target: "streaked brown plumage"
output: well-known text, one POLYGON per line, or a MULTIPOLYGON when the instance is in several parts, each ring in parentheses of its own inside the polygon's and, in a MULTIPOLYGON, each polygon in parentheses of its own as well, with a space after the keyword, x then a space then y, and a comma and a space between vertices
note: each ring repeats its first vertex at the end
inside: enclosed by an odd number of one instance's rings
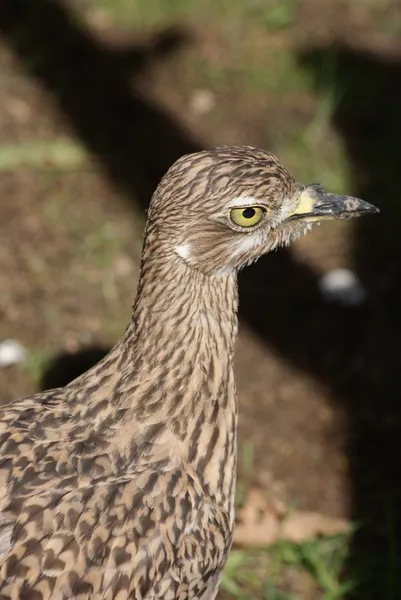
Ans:
POLYGON ((273 155, 248 147, 224 147, 181 158, 166 174, 155 193, 148 214, 139 285, 133 316, 123 338, 104 360, 68 386, 28 397, 2 410, 0 426, 0 600, 92 599, 213 600, 232 539, 234 519, 233 500, 235 481, 237 409, 232 357, 237 333, 237 270, 270 250, 302 234, 312 219, 339 218, 375 211, 374 207, 355 199, 325 194, 318 185, 305 188, 296 184, 273 155))

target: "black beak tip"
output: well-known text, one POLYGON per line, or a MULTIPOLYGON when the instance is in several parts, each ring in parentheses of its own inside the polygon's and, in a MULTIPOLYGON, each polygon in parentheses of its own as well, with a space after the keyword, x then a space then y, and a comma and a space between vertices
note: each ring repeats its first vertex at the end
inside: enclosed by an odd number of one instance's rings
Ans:
POLYGON ((374 205, 366 202, 363 202, 363 203, 360 207, 359 211, 357 207, 356 212, 361 212, 360 213, 361 215, 366 214, 378 214, 380 213, 380 209, 374 205))
POLYGON ((372 214, 380 214, 380 209, 374 205, 362 200, 349 197, 346 202, 346 206, 351 215, 353 213, 357 215, 372 214))

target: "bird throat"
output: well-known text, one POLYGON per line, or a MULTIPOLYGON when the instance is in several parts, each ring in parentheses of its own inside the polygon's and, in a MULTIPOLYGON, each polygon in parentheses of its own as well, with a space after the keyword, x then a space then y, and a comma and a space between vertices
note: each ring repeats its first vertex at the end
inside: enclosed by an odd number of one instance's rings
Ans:
POLYGON ((216 276, 206 275, 188 266, 177 256, 162 270, 157 263, 151 267, 143 266, 141 281, 135 305, 131 332, 127 343, 132 345, 132 354, 137 367, 135 376, 138 386, 132 397, 125 400, 131 404, 134 417, 144 423, 160 420, 176 440, 185 461, 204 477, 210 481, 214 467, 230 452, 235 453, 237 407, 233 365, 234 348, 237 335, 237 283, 235 273, 216 276))

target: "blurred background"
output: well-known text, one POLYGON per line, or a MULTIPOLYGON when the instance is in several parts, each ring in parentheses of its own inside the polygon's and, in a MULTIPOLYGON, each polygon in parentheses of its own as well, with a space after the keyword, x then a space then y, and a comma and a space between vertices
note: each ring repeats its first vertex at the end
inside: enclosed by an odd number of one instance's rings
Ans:
POLYGON ((240 275, 241 328, 236 361, 240 407, 240 432, 237 533, 219 598, 282 600, 351 598, 360 600, 401 598, 400 516, 401 502, 401 195, 401 5, 399 0, 91 0, 2 0, 0 7, 0 343, 0 403, 67 382, 99 360, 122 334, 129 318, 136 287, 146 206, 160 177, 181 154, 220 144, 249 144, 275 152, 293 176, 304 184, 318 181, 331 191, 356 195, 381 207, 381 216, 323 225, 288 249, 266 257, 240 275))

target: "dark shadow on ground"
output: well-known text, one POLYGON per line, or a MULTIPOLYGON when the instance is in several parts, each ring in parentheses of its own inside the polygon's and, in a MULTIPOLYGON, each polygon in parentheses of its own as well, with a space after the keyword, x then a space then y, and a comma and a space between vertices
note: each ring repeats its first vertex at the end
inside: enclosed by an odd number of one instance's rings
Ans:
POLYGON ((82 349, 74 353, 63 353, 53 359, 47 366, 40 382, 40 388, 42 391, 59 387, 63 387, 91 368, 106 356, 110 349, 94 346, 90 346, 82 349))
POLYGON ((371 304, 360 325, 352 323, 343 338, 353 341, 354 349, 339 361, 328 380, 338 399, 346 408, 350 417, 352 437, 349 442, 349 451, 355 518, 367 524, 354 539, 353 558, 361 563, 368 552, 380 562, 368 587, 359 593, 358 598, 401 598, 401 394, 400 384, 401 362, 401 199, 399 179, 401 172, 401 58, 386 61, 368 53, 355 52, 344 47, 326 50, 316 50, 303 56, 303 60, 317 73, 329 54, 337 61, 338 84, 344 97, 334 113, 333 123, 344 142, 348 155, 354 194, 380 206, 382 213, 380 218, 361 220, 356 232, 354 243, 354 265, 370 294, 371 304), (347 370, 349 365, 358 365, 339 379, 336 375, 342 363, 347 370))
MULTIPOLYGON (((365 563, 363 574, 369 576, 369 583, 352 596, 359 600, 401 597, 401 572, 397 567, 398 514, 401 503, 401 407, 398 390, 401 368, 400 335, 401 278, 401 244, 399 233, 398 175, 401 171, 399 144, 401 137, 401 63, 384 63, 375 57, 339 48, 315 50, 299 58, 316 73, 318 86, 322 63, 335 52, 337 60, 336 81, 346 94, 335 110, 333 122, 345 142, 354 179, 352 193, 381 206, 382 217, 362 220, 355 230, 355 267, 370 294, 365 307, 346 310, 324 304, 319 295, 314 273, 293 261, 287 250, 267 257, 241 275, 241 316, 265 339, 297 366, 303 368, 331 387, 335 399, 348 411, 352 428, 348 449, 351 467, 354 517, 365 525, 355 536, 349 567, 365 563), (374 568, 368 560, 377 559, 374 568)), ((107 173, 119 188, 145 206, 161 176, 179 155, 199 149, 197 143, 159 108, 153 105, 132 86, 132 77, 154 60, 158 60, 180 43, 180 36, 161 37, 148 47, 132 47, 123 52, 110 50, 88 34, 56 0, 4 0, 0 6, 0 29, 29 73, 37 78, 52 95, 83 141, 100 159, 107 173)), ((68 359, 58 362, 64 372, 56 381, 55 372, 47 374, 43 387, 63 384, 71 374, 68 359)), ((81 370, 90 366, 85 360, 81 370)))
POLYGON ((350 192, 381 207, 380 218, 365 218, 355 223, 354 266, 368 292, 368 301, 363 307, 348 310, 322 304, 313 275, 306 268, 294 263, 287 252, 267 257, 242 275, 242 315, 266 340, 293 362, 329 385, 335 399, 348 413, 350 425, 348 448, 354 519, 362 525, 354 537, 348 569, 367 581, 349 597, 361 599, 401 598, 401 396, 400 392, 401 356, 401 199, 399 181, 401 170, 401 62, 387 62, 367 53, 359 53, 343 47, 306 51, 299 60, 315 73, 317 89, 324 93, 325 69, 330 62, 336 64, 335 83, 342 97, 334 111, 333 124, 344 142, 348 156, 352 181, 350 192), (261 320, 259 315, 269 315, 269 319, 261 320))

